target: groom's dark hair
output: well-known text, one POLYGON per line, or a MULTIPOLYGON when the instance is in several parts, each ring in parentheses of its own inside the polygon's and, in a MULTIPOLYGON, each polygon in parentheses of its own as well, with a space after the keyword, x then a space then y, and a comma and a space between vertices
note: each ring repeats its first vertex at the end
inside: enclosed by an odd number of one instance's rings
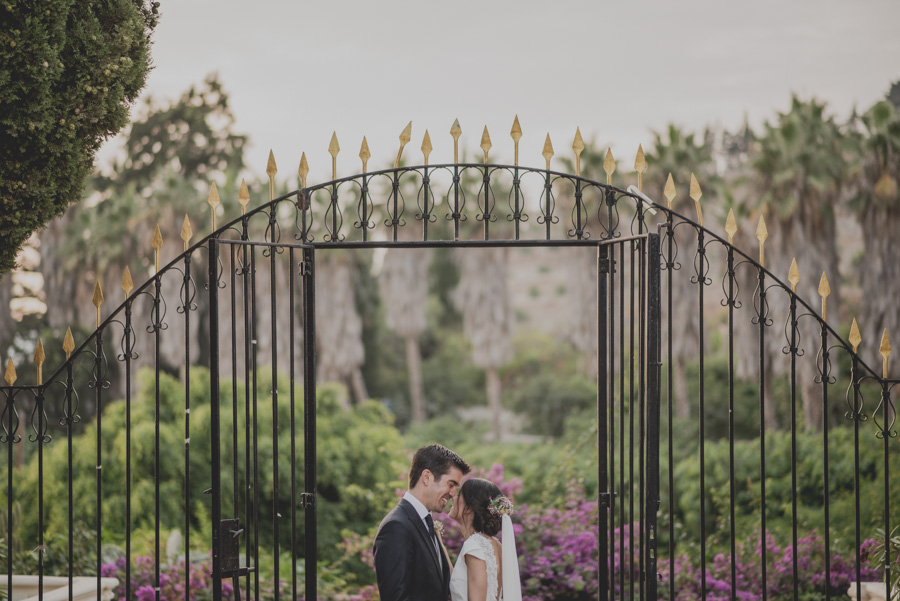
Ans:
POLYGON ((414 453, 409 474, 409 489, 415 488, 423 471, 428 468, 438 481, 454 466, 461 470, 464 475, 469 473, 471 467, 457 454, 439 443, 421 447, 414 453))

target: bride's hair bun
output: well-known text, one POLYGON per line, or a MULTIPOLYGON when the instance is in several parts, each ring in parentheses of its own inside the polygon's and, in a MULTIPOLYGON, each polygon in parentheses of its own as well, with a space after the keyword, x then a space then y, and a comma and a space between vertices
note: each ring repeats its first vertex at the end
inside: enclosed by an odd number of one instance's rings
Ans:
POLYGON ((500 531, 502 515, 491 511, 491 502, 502 494, 498 487, 490 481, 479 478, 470 478, 462 484, 460 491, 466 506, 474 511, 472 526, 475 530, 489 536, 494 536, 500 531))

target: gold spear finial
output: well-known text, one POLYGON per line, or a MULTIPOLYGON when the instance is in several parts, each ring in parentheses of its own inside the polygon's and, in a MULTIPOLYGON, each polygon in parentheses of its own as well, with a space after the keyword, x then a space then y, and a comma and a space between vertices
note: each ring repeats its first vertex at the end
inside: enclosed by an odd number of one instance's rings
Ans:
POLYGON ((690 198, 694 200, 697 214, 698 216, 698 224, 703 228, 703 220, 702 209, 700 203, 700 199, 702 196, 702 190, 693 172, 691 178, 689 193, 690 198))
POLYGON ((487 164, 488 162, 488 154, 490 149, 492 145, 490 137, 487 126, 485 126, 483 132, 481 140, 480 147, 483 151, 484 155, 484 163, 487 164))
POLYGON ((647 169, 647 164, 644 153, 642 149, 642 145, 640 143, 635 160, 634 166, 635 170, 638 174, 638 187, 639 191, 642 190, 642 173, 647 169))
POLYGON ((274 200, 274 194, 275 186, 274 179, 277 172, 277 168, 274 157, 273 151, 270 149, 266 172, 269 178, 270 200, 274 200))
POLYGON ((790 281, 792 292, 796 292, 796 289, 798 282, 799 284, 800 276, 798 265, 796 259, 797 258, 793 258, 789 271, 788 278, 789 283, 790 281))
POLYGON ((70 327, 69 327, 64 338, 63 345, 63 349, 66 355, 67 360, 71 357, 71 353, 73 352, 75 347, 74 343, 74 339, 70 327))
POLYGON ((184 243, 184 250, 187 251, 189 246, 189 242, 193 234, 190 221, 188 216, 186 213, 185 216, 181 233, 181 238, 184 243))
POLYGON ((888 360, 891 353, 891 347, 887 331, 887 329, 884 329, 879 351, 883 359, 883 378, 888 379, 888 360))
POLYGON ((454 140, 454 163, 458 163, 458 141, 461 134, 461 128, 458 119, 455 119, 450 130, 450 133, 454 140))
POLYGON ((364 135, 362 142, 359 154, 359 156, 362 162, 362 170, 364 174, 367 169, 367 161, 371 158, 371 154, 368 146, 366 137, 364 135))
POLYGON ((8 386, 13 386, 17 378, 16 371, 11 357, 8 360, 7 367, 5 373, 5 380, 8 386))
POLYGON ((159 271, 159 251, 161 247, 163 242, 160 229, 159 224, 157 224, 151 243, 152 248, 154 249, 155 259, 155 269, 158 274, 159 271))
POLYGON ((554 151, 552 145, 551 139, 549 133, 547 133, 544 146, 542 151, 542 155, 545 159, 546 163, 546 168, 549 172, 550 168, 550 160, 554 155, 554 151))
POLYGON ((220 198, 217 189, 216 183, 212 182, 208 199, 208 203, 211 207, 212 219, 212 231, 216 231, 216 212, 218 207, 220 203, 220 198))
POLYGON ((603 166, 605 172, 607 176, 607 185, 611 185, 612 176, 616 169, 616 163, 610 148, 608 148, 607 152, 604 159, 603 166))
POLYGON ((305 152, 303 152, 301 156, 300 165, 299 163, 298 171, 301 181, 301 188, 307 188, 307 178, 309 171, 309 167, 305 152))
POLYGON ((426 129, 421 148, 424 156, 424 163, 427 167, 428 163, 429 156, 433 149, 428 130, 426 129))
POLYGON ((394 168, 399 168, 399 165, 404 147, 411 139, 411 133, 412 121, 410 121, 401 133, 399 137, 401 144, 395 161, 394 168))
POLYGON ((861 342, 861 336, 859 328, 857 322, 856 318, 853 318, 850 331, 849 340, 853 348, 853 352, 856 353, 858 352, 858 347, 861 342))
POLYGON ((249 203, 250 199, 249 190, 246 183, 245 179, 242 178, 241 185, 239 190, 238 201, 241 207, 242 215, 246 214, 247 207, 249 203))
POLYGON ((101 306, 104 300, 103 294, 99 280, 95 282, 94 294, 93 292, 92 304, 96 307, 96 318, 97 326, 99 329, 101 322, 101 306))
POLYGON ((39 386, 42 385, 42 367, 46 357, 45 354, 43 345, 41 340, 39 339, 35 352, 34 358, 34 362, 37 368, 37 383, 39 386))
POLYGON ((125 268, 121 286, 125 294, 126 301, 134 287, 132 278, 128 265, 125 268))
POLYGON ((580 177, 581 165, 580 157, 585 147, 584 141, 580 132, 580 128, 577 127, 575 136, 573 142, 572 148, 575 154, 576 160, 576 176, 580 177))
POLYGON ((669 210, 671 210, 673 206, 673 202, 677 195, 677 191, 674 182, 671 172, 668 175, 666 183, 664 189, 664 195, 667 200, 669 210))
POLYGON ((729 244, 733 244, 734 237, 738 230, 736 220, 734 214, 733 209, 730 209, 728 216, 726 220, 725 230, 728 235, 728 240, 729 244))
POLYGON ((514 165, 518 166, 519 162, 519 141, 522 136, 522 130, 519 123, 518 116, 516 114, 510 133, 511 136, 514 141, 514 165))
POLYGON ((827 321, 827 297, 830 295, 831 291, 828 279, 825 271, 824 270, 818 287, 818 292, 822 299, 822 317, 823 321, 827 321))
POLYGON ((760 215, 760 218, 756 232, 756 237, 759 242, 760 248, 760 265, 764 267, 765 265, 765 257, 764 246, 765 242, 768 237, 768 233, 763 215, 760 215))
POLYGON ((336 168, 336 160, 338 153, 339 155, 340 147, 336 136, 336 132, 334 132, 330 142, 328 150, 329 154, 331 154, 332 158, 333 175, 332 179, 335 180, 337 179, 336 168))

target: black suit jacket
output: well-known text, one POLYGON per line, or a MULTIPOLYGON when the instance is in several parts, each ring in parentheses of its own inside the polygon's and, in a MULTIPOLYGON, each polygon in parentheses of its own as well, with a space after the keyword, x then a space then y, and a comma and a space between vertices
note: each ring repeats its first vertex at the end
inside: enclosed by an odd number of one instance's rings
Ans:
POLYGON ((374 553, 376 576, 381 601, 446 601, 449 597, 449 581, 450 569, 443 552, 437 552, 424 523, 412 505, 404 499, 382 520, 375 538, 374 553))

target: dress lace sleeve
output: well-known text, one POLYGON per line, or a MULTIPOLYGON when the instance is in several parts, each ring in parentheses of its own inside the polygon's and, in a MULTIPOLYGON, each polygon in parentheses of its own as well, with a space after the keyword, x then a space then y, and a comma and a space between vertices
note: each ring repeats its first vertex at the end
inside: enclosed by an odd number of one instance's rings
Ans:
POLYGON ((460 556, 467 555, 483 560, 486 564, 488 601, 502 601, 502 595, 498 585, 498 560, 494 552, 493 546, 489 538, 479 534, 475 534, 468 539, 461 550, 460 556))

